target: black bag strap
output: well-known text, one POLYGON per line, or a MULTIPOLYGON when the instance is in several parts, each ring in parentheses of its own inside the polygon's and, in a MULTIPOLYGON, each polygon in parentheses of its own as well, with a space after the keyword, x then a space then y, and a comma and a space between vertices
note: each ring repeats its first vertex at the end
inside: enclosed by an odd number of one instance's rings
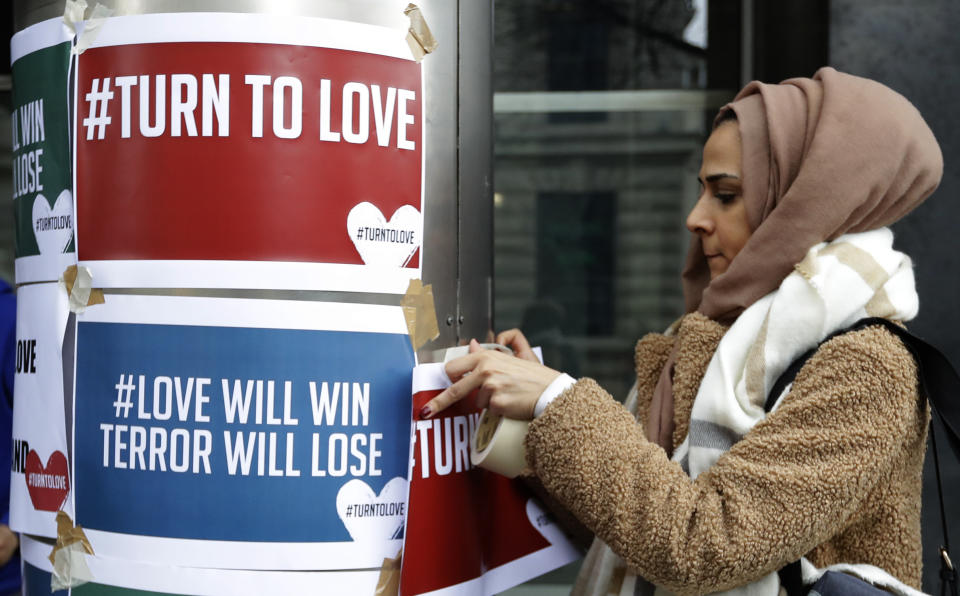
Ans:
MULTIPOLYGON (((949 556, 950 546, 940 476, 939 461, 933 419, 939 420, 945 429, 949 445, 956 458, 960 461, 960 378, 948 359, 935 347, 887 319, 871 317, 859 320, 851 326, 833 333, 827 337, 815 348, 808 351, 795 360, 776 381, 767 397, 764 409, 769 412, 788 385, 792 383, 799 371, 820 346, 837 336, 871 326, 880 325, 898 337, 912 354, 917 365, 920 393, 930 402, 932 413, 930 432, 936 473, 943 537, 940 553, 941 596, 949 595, 959 596, 957 572, 949 556)), ((804 593, 798 584, 799 564, 798 560, 780 570, 781 582, 789 594, 804 593)))
POLYGON ((787 596, 806 596, 810 589, 803 584, 802 577, 801 562, 797 560, 783 567, 777 572, 779 576, 781 588, 786 591, 787 596))
POLYGON ((950 546, 944 504, 941 476, 935 430, 933 420, 931 420, 930 433, 935 466, 936 477, 944 542, 939 548, 940 562, 940 570, 941 596, 958 596, 958 575, 949 555, 950 546))

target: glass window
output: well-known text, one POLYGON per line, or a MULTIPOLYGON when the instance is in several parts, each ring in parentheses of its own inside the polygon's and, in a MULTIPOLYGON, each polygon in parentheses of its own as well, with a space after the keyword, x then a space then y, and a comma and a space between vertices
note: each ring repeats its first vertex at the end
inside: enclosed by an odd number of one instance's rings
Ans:
MULTIPOLYGON (((633 381, 633 346, 644 333, 663 330, 683 312, 680 276, 690 236, 683 223, 697 196, 700 152, 717 108, 732 98, 732 88, 710 88, 738 76, 739 57, 724 59, 711 52, 711 40, 728 51, 739 32, 739 14, 725 6, 708 16, 706 0, 513 0, 495 5, 494 87, 495 137, 494 164, 494 319, 497 330, 520 326, 534 345, 542 345, 546 364, 574 375, 592 377, 619 399, 623 399, 633 381), (710 37, 708 24, 723 24, 723 32, 710 37)), ((568 594, 579 564, 574 564, 507 592, 513 594, 568 594)))
POLYGON ((502 112, 496 114, 494 239, 495 319, 498 328, 519 327, 544 348, 547 364, 579 376, 590 376, 621 399, 632 384, 632 348, 638 338, 649 331, 664 329, 683 312, 679 278, 689 237, 683 222, 696 197, 701 145, 707 130, 707 116, 703 108, 691 110, 605 111, 607 118, 588 123, 551 121, 548 114, 521 114, 502 112))

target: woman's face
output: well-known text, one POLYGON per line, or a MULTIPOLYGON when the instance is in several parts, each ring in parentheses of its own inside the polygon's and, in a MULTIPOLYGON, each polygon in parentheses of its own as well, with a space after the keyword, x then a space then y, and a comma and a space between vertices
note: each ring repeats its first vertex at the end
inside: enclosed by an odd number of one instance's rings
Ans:
POLYGON ((691 232, 699 235, 712 279, 725 272, 734 258, 746 243, 751 233, 743 196, 743 185, 741 161, 741 138, 736 120, 728 120, 715 129, 704 146, 701 168, 698 177, 701 188, 699 199, 686 220, 687 227, 691 232))

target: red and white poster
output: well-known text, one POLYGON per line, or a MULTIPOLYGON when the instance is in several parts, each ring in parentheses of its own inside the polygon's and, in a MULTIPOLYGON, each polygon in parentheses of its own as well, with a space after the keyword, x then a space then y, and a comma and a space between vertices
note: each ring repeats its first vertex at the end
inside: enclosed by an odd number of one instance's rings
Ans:
POLYGON ((78 259, 92 270, 97 287, 187 287, 300 289, 404 293, 411 278, 419 278, 423 246, 423 86, 421 65, 412 58, 403 30, 328 19, 239 14, 193 13, 125 16, 105 20, 92 46, 78 57, 76 84, 76 211, 78 259))
MULTIPOLYGON (((489 471, 471 466, 469 440, 479 420, 480 411, 472 394, 430 420, 414 420, 409 496, 402 565, 400 593, 406 596, 422 594, 486 596, 497 593, 578 559, 581 554, 554 520, 519 479, 512 480, 489 471)), ((413 412, 417 412, 450 383, 441 364, 426 364, 415 367, 413 378, 413 412)))

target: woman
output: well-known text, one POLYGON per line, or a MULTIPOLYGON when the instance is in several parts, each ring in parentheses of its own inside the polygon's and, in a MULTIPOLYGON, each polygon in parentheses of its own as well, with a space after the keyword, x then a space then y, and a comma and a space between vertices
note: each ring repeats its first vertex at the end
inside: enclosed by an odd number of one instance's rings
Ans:
POLYGON ((893 249, 889 225, 913 209, 935 190, 942 173, 942 156, 931 132, 910 102, 878 83, 823 68, 811 79, 793 79, 778 85, 750 84, 721 112, 703 153, 700 198, 686 221, 693 237, 683 278, 688 313, 664 333, 641 338, 636 347, 636 404, 629 413, 590 379, 575 380, 532 362, 524 336, 514 329, 497 338, 514 347, 521 359, 478 350, 446 365, 454 384, 425 407, 422 416, 431 416, 477 387, 481 403, 512 418, 533 419, 526 441, 527 464, 548 492, 598 536, 576 590, 602 593, 643 592, 644 579, 663 590, 684 594, 723 592, 778 594, 777 570, 805 556, 807 571, 843 563, 919 588, 920 582, 920 491, 928 412, 918 395, 915 363, 898 338, 880 326, 837 335, 818 348, 768 414, 764 409, 767 394, 783 371, 799 356, 865 316, 877 316, 901 322, 914 318, 918 306, 910 258, 893 249))

